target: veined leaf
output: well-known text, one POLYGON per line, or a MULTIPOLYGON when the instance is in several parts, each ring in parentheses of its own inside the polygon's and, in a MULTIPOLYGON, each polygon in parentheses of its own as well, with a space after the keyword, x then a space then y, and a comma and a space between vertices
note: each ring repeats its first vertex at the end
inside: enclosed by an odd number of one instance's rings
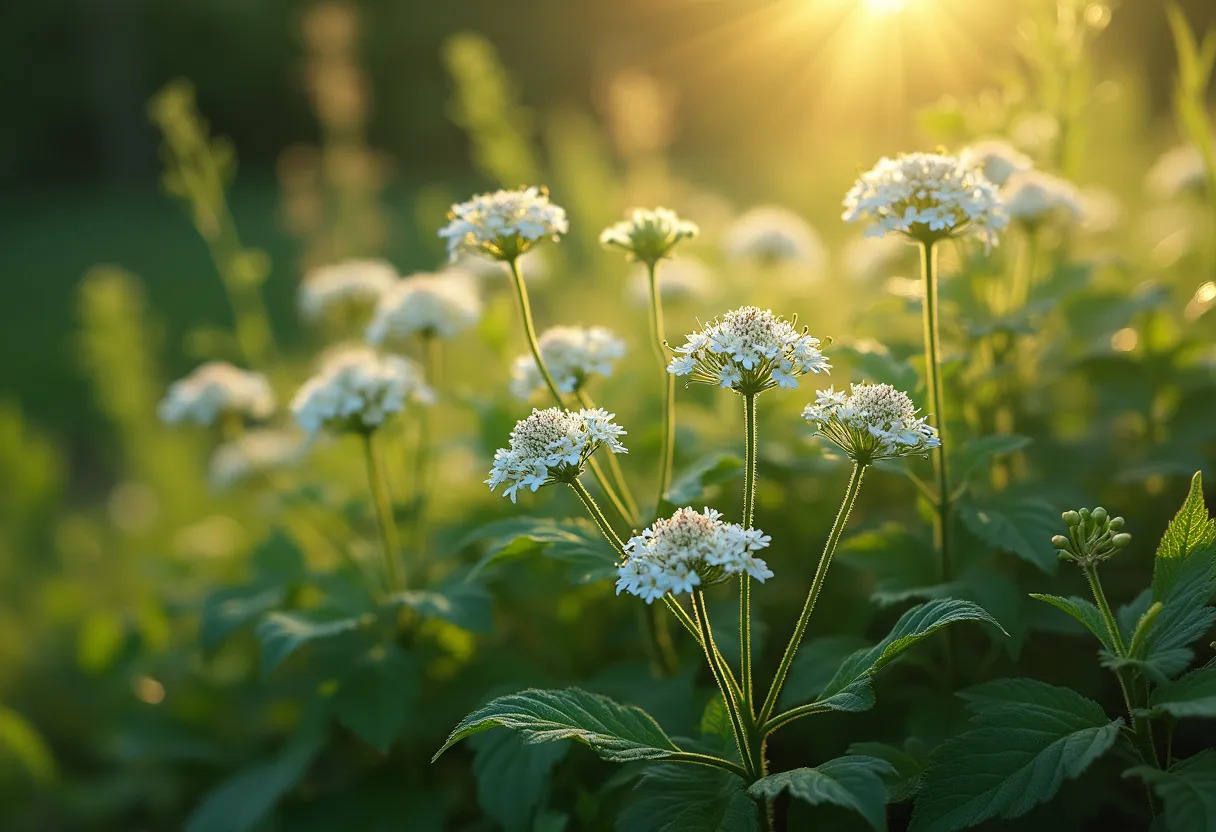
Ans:
POLYGON ((1140 777, 1161 797, 1165 805, 1165 820, 1168 828, 1180 832, 1209 832, 1216 829, 1216 750, 1207 749, 1187 759, 1179 761, 1164 771, 1151 766, 1138 766, 1125 771, 1124 777, 1140 777))
POLYGON ((887 793, 883 778, 894 773, 894 767, 886 760, 865 756, 847 756, 828 761, 813 768, 800 768, 763 777, 750 786, 749 792, 754 798, 773 799, 786 790, 795 798, 813 805, 833 804, 854 811, 860 814, 874 830, 886 830, 886 811, 887 793))
POLYGON ((749 795, 743 781, 729 773, 700 766, 669 764, 650 765, 644 773, 630 800, 620 813, 615 824, 617 832, 740 832, 758 832, 760 820, 757 805, 749 795))
POLYGON ((977 686, 961 694, 976 713, 967 731, 944 742, 933 752, 913 814, 911 832, 948 832, 971 828, 988 819, 1019 817, 1054 795, 1065 779, 1075 778, 1115 744, 1122 720, 1109 720, 1099 705, 1070 690, 1029 679, 1004 679, 977 686))
POLYGON ((1031 593, 1030 597, 1047 603, 1057 608, 1071 616, 1087 628, 1102 644, 1106 649, 1111 651, 1115 650, 1113 641, 1100 611, 1092 602, 1075 596, 1065 597, 1050 595, 1031 593))
POLYGON ((529 744, 571 739, 583 742, 604 759, 616 762, 665 759, 680 751, 653 718, 639 708, 620 704, 607 697, 573 688, 562 690, 531 689, 494 699, 462 720, 432 759, 436 759, 445 751, 460 740, 494 727, 502 726, 518 731, 529 744))
POLYGON ((986 543, 996 548, 1016 554, 1049 574, 1053 574, 1058 564, 1058 555, 1049 542, 1059 522, 1059 515, 1049 503, 1038 497, 1004 497, 999 500, 963 500, 958 503, 959 516, 970 531, 986 543))
POLYGON ((262 644, 262 663, 263 675, 268 674, 304 644, 319 639, 329 638, 353 631, 362 625, 364 618, 346 618, 328 619, 319 617, 317 613, 296 613, 276 612, 265 617, 255 630, 262 644))
POLYGON ((1172 678, 1186 669, 1194 655, 1190 645, 1208 631, 1216 619, 1216 609, 1207 605, 1216 589, 1216 548, 1204 545, 1180 560, 1175 560, 1168 569, 1168 590, 1160 595, 1154 582, 1154 601, 1163 605, 1145 639, 1143 651, 1132 658, 1142 662, 1148 672, 1158 680, 1172 678))
POLYGON ((1153 713, 1167 713, 1177 718, 1194 717, 1216 717, 1216 665, 1210 664, 1156 688, 1150 698, 1150 708, 1153 713))
POLYGON ((1216 522, 1210 517, 1203 497, 1201 472, 1196 472, 1192 479, 1188 494, 1181 507, 1166 529, 1156 552, 1154 564, 1154 600, 1162 600, 1174 590, 1182 562, 1198 549, 1208 547, 1216 541, 1216 522))

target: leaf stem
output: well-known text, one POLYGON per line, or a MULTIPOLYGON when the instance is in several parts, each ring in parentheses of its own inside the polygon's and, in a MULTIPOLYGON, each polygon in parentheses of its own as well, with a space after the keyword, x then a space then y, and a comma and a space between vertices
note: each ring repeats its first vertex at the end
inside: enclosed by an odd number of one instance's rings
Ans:
POLYGON ((734 762, 713 756, 692 752, 680 752, 663 759, 672 762, 680 762, 696 764, 718 768, 730 772, 750 783, 750 778, 747 770, 734 762))
POLYGON ((766 723, 772 714, 790 667, 805 634, 808 623, 827 575, 828 569, 860 490, 866 466, 855 462, 849 483, 825 545, 803 607, 793 633, 782 657, 777 671, 757 719, 760 724, 766 723))
POLYGON ((749 783, 756 778, 756 766, 751 756, 752 752, 749 733, 746 729, 740 701, 728 687, 724 670, 725 663, 714 641, 703 593, 697 590, 692 593, 692 610, 701 634, 701 645, 727 711, 731 723, 732 731, 749 783))
POLYGON ((367 431, 362 434, 369 484, 380 527, 389 588, 391 592, 400 592, 406 588, 404 570, 401 561, 400 544, 387 484, 385 480, 379 448, 374 439, 374 431, 367 431))

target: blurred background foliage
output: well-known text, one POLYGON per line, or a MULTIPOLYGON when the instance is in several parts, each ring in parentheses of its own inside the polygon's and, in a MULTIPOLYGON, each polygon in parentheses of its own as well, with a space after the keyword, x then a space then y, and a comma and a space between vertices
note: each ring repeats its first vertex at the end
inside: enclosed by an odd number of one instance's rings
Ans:
MULTIPOLYGON (((742 301, 770 306, 838 339, 837 374, 919 385, 919 305, 907 252, 870 274, 850 254, 854 233, 839 222, 839 198, 877 155, 1006 135, 1042 166, 1108 196, 1104 222, 1046 240, 1026 308, 993 309, 989 286, 1016 268, 1027 240, 1014 233, 992 257, 962 246, 944 261, 949 371, 969 492, 958 511, 972 567, 965 591, 1011 630, 1008 644, 975 632, 960 638, 957 678, 915 661, 883 691, 881 708, 773 750, 782 767, 843 750, 850 738, 903 741, 919 756, 961 718, 951 689, 1015 671, 1116 700, 1086 644, 1024 593, 1078 589, 1075 575, 1056 574, 1049 539, 1059 508, 1100 501, 1125 514, 1140 546, 1111 567, 1112 594, 1129 601, 1144 580, 1148 555, 1196 467, 1212 474, 1216 193, 1154 193, 1144 179, 1160 153, 1186 140, 1196 107, 1211 125, 1211 89, 1180 84, 1178 54, 1160 3, 914 0, 906 13, 880 18, 845 0, 576 3, 219 3, 112 0, 5 8, 0 63, 7 117, 0 133, 0 326, 9 359, 0 370, 0 806, 13 829, 493 829, 611 829, 633 781, 574 749, 527 750, 496 735, 427 767, 447 728, 488 695, 526 685, 577 683, 649 707, 670 731, 692 733, 709 689, 690 669, 655 680, 637 638, 634 604, 614 600, 592 544, 538 544, 479 480, 524 405, 506 398, 506 367, 522 347, 506 286, 486 280, 487 312, 475 335, 445 347, 430 575, 436 587, 503 548, 509 557, 479 572, 476 620, 419 615, 402 638, 339 644, 267 673, 250 625, 268 611, 361 606, 344 583, 341 548, 360 558, 375 537, 357 454, 340 442, 320 447, 286 479, 217 493, 205 478, 213 436, 161 426, 154 413, 166 383, 208 357, 244 361, 266 371, 285 401, 329 337, 297 323, 295 287, 308 268, 352 256, 385 255, 404 273, 442 265, 438 228, 449 203, 480 188, 545 182, 571 215, 571 234, 533 266, 540 323, 607 324, 629 341, 631 363, 594 393, 631 432, 626 472, 641 483, 658 440, 658 389, 649 390, 645 307, 628 298, 629 266, 597 245, 598 232, 630 205, 668 204, 703 226, 692 252, 716 275, 710 294, 671 307, 668 337, 742 301), (732 219, 754 203, 780 203, 809 220, 824 238, 823 262, 790 270, 729 262, 720 249, 732 219), (350 656, 367 656, 388 674, 363 687, 414 705, 370 726, 348 716, 376 703, 334 704, 334 678, 353 679, 350 656), (987 355, 1012 339, 1023 345, 1011 366, 987 355), (202 180, 179 175, 202 158, 202 180), (178 143, 207 140, 201 157, 178 143)), ((874 475, 814 628, 825 656, 845 651, 924 587, 926 511, 908 480, 874 475)), ((785 570, 824 538, 843 470, 808 444, 795 416, 808 394, 774 395, 761 416, 760 524, 783 546, 785 570)), ((740 417, 732 397, 681 389, 678 477, 700 467, 709 474, 687 479, 686 496, 734 509, 740 417)), ((1118 822, 1130 801, 1094 798, 1080 782, 1064 790, 1072 815, 1044 809, 1026 820, 1041 829, 1118 822)), ((765 618, 792 620, 802 583, 765 586, 765 618)), ((523 510, 552 518, 578 514, 565 495, 541 495, 523 510)), ((1216 25, 1211 2, 1179 4, 1196 33, 1216 25)), ((403 419, 391 441, 403 461, 415 426, 403 419)), ((408 493, 405 463, 393 470, 398 495, 408 493)))

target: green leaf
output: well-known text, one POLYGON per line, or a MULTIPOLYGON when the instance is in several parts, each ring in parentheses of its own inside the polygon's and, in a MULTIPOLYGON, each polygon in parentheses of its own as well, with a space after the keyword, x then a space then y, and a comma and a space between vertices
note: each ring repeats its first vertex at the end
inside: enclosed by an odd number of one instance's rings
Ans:
POLYGON ((828 761, 813 768, 800 768, 763 777, 750 786, 749 793, 754 797, 771 800, 787 789, 792 797, 814 805, 832 804, 857 812, 876 830, 885 830, 887 793, 883 777, 894 773, 894 768, 886 760, 865 756, 847 756, 828 761))
MULTIPOLYGON (((673 482, 664 497, 667 508, 672 509, 690 505, 700 499, 710 486, 727 483, 743 476, 744 461, 735 454, 718 454, 703 458, 697 462, 687 471, 673 482)), ((671 511, 660 511, 661 516, 671 511)))
POLYGON ((297 613, 275 612, 265 617, 258 625, 256 633, 262 644, 262 674, 267 675, 300 647, 312 641, 338 636, 355 630, 363 624, 364 618, 324 618, 320 612, 297 613))
POLYGON ((475 750, 473 770, 477 785, 478 804, 485 813, 500 823, 507 832, 530 832, 535 814, 547 798, 551 772, 558 762, 568 753, 569 745, 564 743, 526 744, 518 735, 506 730, 494 730, 475 736, 470 740, 475 750))
POLYGON ((213 649, 235 631, 252 622, 265 613, 280 606, 286 598, 286 588, 282 585, 252 586, 223 588, 212 592, 204 601, 201 615, 199 636, 201 645, 205 650, 213 649))
POLYGON ((492 599, 485 587, 479 583, 453 580, 433 590, 406 590, 390 596, 389 603, 410 608, 423 617, 439 618, 471 632, 487 633, 493 631, 492 599))
POLYGON ((620 704, 607 697, 573 688, 563 690, 546 690, 532 689, 497 698, 463 719, 432 759, 436 759, 445 751, 460 740, 497 726, 504 726, 519 732, 528 744, 573 739, 588 745, 602 758, 614 762, 664 759, 680 751, 654 719, 639 708, 620 704))
POLYGON ((40 784, 51 782, 57 770, 51 749, 33 724, 19 713, 6 707, 0 706, 0 782, 4 782, 14 762, 33 781, 40 784))
POLYGON ((980 607, 970 602, 953 599, 939 599, 911 608, 902 615, 890 633, 875 646, 855 652, 842 663, 834 676, 820 694, 820 699, 825 700, 850 690, 855 695, 860 695, 856 685, 871 678, 903 652, 943 627, 959 621, 979 621, 991 624, 1004 632, 999 623, 980 607))
POLYGON ((1099 705, 1070 690, 1029 679, 1003 679, 977 686, 961 694, 975 713, 967 731, 944 742, 933 752, 913 814, 911 832, 947 832, 974 827, 986 819, 1019 817, 1054 795, 1065 779, 1075 778, 1113 746, 1123 720, 1110 721, 1099 705))
POLYGON ((470 574, 475 575, 488 567, 512 560, 542 554, 569 564, 571 581, 586 583, 616 577, 616 553, 592 523, 579 519, 559 520, 524 517, 496 522, 475 530, 460 544, 460 548, 482 540, 490 541, 485 553, 470 574))
POLYGON ((657 764, 647 768, 628 802, 618 816, 615 829, 621 832, 758 832, 760 821, 757 805, 748 794, 746 786, 739 778, 725 772, 700 766, 673 764, 657 764))
POLYGON ((901 524, 888 524, 878 529, 851 535, 842 541, 836 552, 836 559, 874 577, 870 598, 880 606, 889 606, 910 600, 942 597, 952 593, 953 586, 940 584, 937 568, 937 556, 931 544, 922 538, 911 534, 901 524))
POLYGON ((1160 681, 1179 675, 1190 663, 1194 653, 1189 645, 1206 633, 1216 619, 1216 608, 1208 606, 1216 586, 1216 548, 1205 546, 1194 551, 1168 568, 1167 591, 1160 594, 1158 585, 1154 580, 1154 602, 1162 602, 1162 608, 1143 642, 1143 652, 1133 658, 1143 662, 1148 673, 1160 681))
POLYGON ((1157 687, 1150 697, 1150 709, 1155 714, 1167 713, 1177 718, 1196 717, 1216 717, 1216 666, 1209 665, 1193 671, 1175 680, 1157 687))
POLYGON ((922 742, 910 738, 902 749, 884 743, 874 742, 862 742, 850 744, 848 754, 878 758, 890 764, 891 772, 883 776, 887 789, 887 799, 889 803, 896 803, 911 799, 919 790, 925 767, 927 750, 922 742))
POLYGON ((957 481, 963 481, 973 472, 990 462, 993 458, 1018 451, 1028 446, 1032 441, 1029 437, 1017 435, 991 435, 972 440, 957 454, 951 466, 957 481))
POLYGON ((1075 596, 1065 597, 1035 593, 1031 593, 1030 597, 1047 603, 1070 615, 1088 629, 1102 644, 1106 649, 1111 651, 1115 649, 1113 641, 1100 611, 1092 602, 1075 596))
POLYGON ((209 793, 187 819, 183 828, 184 832, 243 832, 254 828, 270 811, 283 795, 287 793, 305 774, 324 741, 323 733, 315 732, 297 737, 274 758, 264 763, 249 767, 230 777, 209 793))
POLYGON ((1136 776, 1148 783, 1165 804, 1165 823, 1172 832, 1213 832, 1216 828, 1216 749, 1206 749, 1189 758, 1174 763, 1166 772, 1151 766, 1138 766, 1125 771, 1124 777, 1136 776))
POLYGON ((979 500, 963 500, 958 503, 958 513, 964 525, 984 542, 996 548, 1016 554, 1049 574, 1054 573, 1058 563, 1058 555, 1049 542, 1059 526, 1059 513, 1045 500, 1035 497, 1002 497, 979 500))
POLYGON ((811 700, 824 689, 834 676, 835 670, 849 655, 866 646, 863 638, 847 635, 837 635, 818 638, 804 643, 799 649, 792 663, 777 705, 783 709, 811 700))
POLYGON ((342 680, 333 700, 336 715, 341 723, 369 744, 383 752, 387 751, 399 736, 408 719, 413 713, 420 691, 421 670, 416 659, 395 646, 386 649, 377 647, 342 680))
POLYGON ((1195 472, 1187 496, 1178 512, 1167 527, 1156 552, 1154 564, 1154 600, 1162 600, 1172 592, 1177 582, 1181 564, 1197 549, 1208 547, 1216 541, 1216 522, 1210 517, 1203 497, 1201 472, 1195 472))
POLYGON ((291 536, 283 529, 274 529, 268 537, 253 550, 251 559, 257 579, 256 583, 264 586, 296 583, 303 579, 307 572, 303 551, 291 536))

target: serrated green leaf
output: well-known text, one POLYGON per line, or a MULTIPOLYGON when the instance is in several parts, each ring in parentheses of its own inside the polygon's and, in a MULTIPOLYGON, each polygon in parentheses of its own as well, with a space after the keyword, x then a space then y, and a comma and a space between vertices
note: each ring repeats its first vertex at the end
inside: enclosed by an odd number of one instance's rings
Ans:
POLYGON ((891 772, 883 776, 887 789, 887 802, 896 803, 911 799, 919 790, 926 762, 924 745, 915 740, 909 740, 902 749, 884 743, 874 742, 860 742, 851 744, 848 749, 848 754, 877 758, 890 764, 891 772))
POLYGON ((1003 497, 980 500, 963 500, 958 503, 958 514, 964 525, 981 540, 995 548, 1016 554, 1049 574, 1055 573, 1059 556, 1050 543, 1059 523, 1059 513, 1045 500, 1035 497, 1003 497))
POLYGON ((486 633, 493 631, 492 599, 485 587, 479 583, 455 580, 432 590, 406 590, 390 596, 389 603, 410 608, 423 617, 440 618, 472 632, 486 633))
POLYGON ((462 720, 432 759, 437 759, 443 752, 462 739, 497 726, 507 727, 519 732, 527 743, 572 739, 585 743, 604 759, 616 762, 665 759, 680 751, 654 719, 639 708, 620 704, 606 697, 574 688, 562 690, 531 689, 495 699, 462 720))
POLYGON ((1216 717, 1216 666, 1210 665, 1191 672, 1177 679, 1155 688, 1150 698, 1150 709, 1154 714, 1167 713, 1177 718, 1198 717, 1216 717))
POLYGON ((1138 777, 1148 783, 1165 804, 1165 822, 1170 832, 1213 832, 1216 828, 1216 750, 1207 749, 1187 759, 1177 762, 1165 771, 1149 766, 1138 766, 1125 771, 1124 777, 1138 777))
POLYGON ((1065 779, 1075 778, 1115 744, 1122 720, 1110 721, 1099 705, 1070 690, 1029 679, 1003 679, 975 687, 961 694, 975 713, 966 732, 945 741, 933 752, 913 814, 911 832, 947 832, 973 828, 986 819, 1019 817, 1054 795, 1065 779))
POLYGON ((315 640, 335 637, 358 629, 363 623, 363 618, 327 618, 319 613, 296 613, 276 612, 268 615, 257 625, 256 633, 262 644, 262 669, 264 675, 271 672, 300 647, 315 640))
POLYGON ((749 795, 743 781, 728 773, 699 766, 660 764, 647 767, 629 800, 617 817, 616 832, 739 832, 758 832, 760 821, 757 805, 749 795))
POLYGON ((1205 546, 1176 561, 1168 570, 1171 577, 1168 591, 1160 596, 1154 581, 1154 602, 1162 602, 1162 608, 1143 642, 1144 648, 1141 654, 1133 658, 1143 662, 1150 674, 1159 681, 1177 676, 1189 665, 1193 655, 1191 647, 1194 641, 1204 635, 1216 620, 1216 608, 1208 606, 1216 587, 1216 548, 1205 546))
POLYGON ((399 736, 406 722, 413 713, 420 691, 421 669, 416 659, 398 648, 394 647, 387 650, 375 649, 342 680, 333 700, 336 715, 341 723, 369 744, 383 752, 388 750, 399 736))
POLYGON ((1108 650, 1114 651, 1114 644, 1110 634, 1100 611, 1092 602, 1075 596, 1065 597, 1035 593, 1031 593, 1030 597, 1049 604, 1066 613, 1086 627, 1102 644, 1108 650))
POLYGON ((184 832, 245 832, 255 827, 271 810, 281 797, 291 789, 304 775, 323 744, 323 734, 316 732, 302 735, 294 740, 270 761, 247 768, 230 777, 209 793, 187 819, 183 828, 184 832))
POLYGON ((206 650, 213 649, 235 631, 252 622, 265 613, 281 605, 286 597, 286 589, 283 585, 230 587, 217 590, 208 595, 204 601, 200 619, 199 637, 201 646, 206 650))
POLYGON ((473 772, 477 783, 477 803, 485 813, 500 823, 506 832, 530 832, 536 814, 547 798, 551 772, 569 751, 569 743, 527 744, 517 735, 507 730, 494 730, 472 737, 470 741, 474 748, 473 772))
POLYGON ((1182 563, 1196 550, 1211 546, 1216 540, 1216 522, 1210 517, 1203 497, 1201 472, 1196 472, 1192 479, 1188 494, 1178 512, 1168 525, 1156 551, 1154 566, 1154 600, 1162 600, 1173 591, 1177 583, 1182 563))
POLYGON ((616 553, 592 523, 579 519, 559 520, 523 517, 493 523, 476 530, 465 538, 459 548, 481 541, 490 540, 485 553, 472 571, 472 576, 493 565, 524 557, 544 555, 569 564, 571 580, 584 583, 616 577, 616 553))
POLYGON ((754 797, 772 800, 786 790, 795 798, 813 805, 833 804, 857 812, 876 830, 885 830, 887 793, 883 778, 895 773, 894 767, 886 760, 865 756, 848 756, 830 760, 813 768, 800 768, 763 777, 750 786, 749 793, 754 797))

